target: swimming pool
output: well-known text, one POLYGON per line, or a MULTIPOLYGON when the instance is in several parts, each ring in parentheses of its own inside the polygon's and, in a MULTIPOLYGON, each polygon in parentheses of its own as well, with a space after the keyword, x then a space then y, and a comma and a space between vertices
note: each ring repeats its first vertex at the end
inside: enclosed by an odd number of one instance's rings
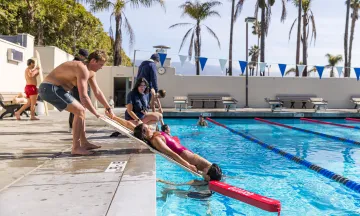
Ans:
MULTIPOLYGON (((166 123, 171 125, 172 134, 179 136, 182 144, 211 161, 220 165, 226 177, 225 182, 249 191, 281 201, 282 207, 281 215, 297 216, 310 215, 360 215, 360 194, 299 164, 289 160, 255 143, 235 134, 224 128, 209 123, 209 127, 205 128, 197 127, 195 119, 166 119, 166 123)), ((215 119, 231 128, 248 134, 264 142, 343 176, 359 183, 360 179, 360 146, 268 124, 259 122, 252 119, 215 119)), ((194 190, 189 186, 175 187, 157 182, 157 216, 180 215, 275 215, 277 213, 269 213, 233 199, 217 194, 205 199, 185 198, 175 194, 169 189, 194 190)), ((336 126, 316 124, 295 119, 270 119, 271 121, 353 140, 360 141, 360 130, 336 127, 336 126)), ((173 164, 158 156, 156 160, 157 178, 176 183, 181 183, 195 179, 195 177, 173 164)), ((343 120, 325 119, 324 121, 334 122, 349 125, 360 126, 360 123, 350 122, 343 120)))

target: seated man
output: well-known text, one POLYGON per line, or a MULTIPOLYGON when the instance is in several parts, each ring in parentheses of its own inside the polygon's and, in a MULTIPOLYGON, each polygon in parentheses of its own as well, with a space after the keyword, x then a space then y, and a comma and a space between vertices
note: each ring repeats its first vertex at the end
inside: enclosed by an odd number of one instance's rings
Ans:
POLYGON ((196 172, 199 170, 201 171, 204 178, 207 181, 213 180, 220 181, 222 177, 222 170, 217 164, 211 163, 202 157, 192 152, 173 139, 172 137, 167 134, 163 132, 152 132, 146 124, 140 124, 134 128, 134 136, 141 140, 145 141, 159 151, 169 156, 179 163, 193 171, 196 172))
POLYGON ((199 117, 199 121, 198 121, 197 125, 202 126, 208 126, 208 124, 204 119, 203 115, 200 115, 199 117))
POLYGON ((165 98, 166 94, 166 91, 162 89, 158 91, 155 95, 155 97, 152 97, 150 103, 151 107, 153 112, 156 112, 156 106, 158 107, 159 111, 157 112, 162 113, 163 113, 163 112, 160 100, 161 98, 165 98))

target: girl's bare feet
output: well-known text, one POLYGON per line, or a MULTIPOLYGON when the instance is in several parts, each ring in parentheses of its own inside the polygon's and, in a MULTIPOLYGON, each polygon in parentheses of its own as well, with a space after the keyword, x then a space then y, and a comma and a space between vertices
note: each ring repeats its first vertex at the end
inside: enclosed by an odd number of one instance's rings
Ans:
POLYGON ((74 148, 72 149, 71 154, 73 155, 77 155, 86 156, 94 154, 94 152, 91 152, 84 148, 84 147, 80 147, 75 149, 74 148))

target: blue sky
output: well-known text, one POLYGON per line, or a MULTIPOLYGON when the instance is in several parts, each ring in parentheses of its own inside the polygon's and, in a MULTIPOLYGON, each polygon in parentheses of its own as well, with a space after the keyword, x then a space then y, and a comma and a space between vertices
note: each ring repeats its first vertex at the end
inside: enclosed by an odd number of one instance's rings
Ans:
MULTIPOLYGON (((177 56, 182 39, 184 35, 189 27, 181 27, 174 29, 169 29, 169 26, 179 22, 195 22, 188 17, 181 17, 181 10, 178 6, 184 2, 184 0, 166 0, 166 11, 159 6, 155 6, 151 8, 140 8, 136 9, 129 7, 126 8, 125 13, 134 30, 136 37, 134 48, 130 50, 127 35, 124 35, 123 47, 128 56, 133 57, 133 49, 145 50, 150 52, 138 52, 138 58, 143 59, 147 58, 155 50, 151 47, 159 44, 163 44, 171 47, 169 54, 173 61, 180 61, 177 56)), ((308 50, 308 65, 323 65, 327 63, 325 56, 326 53, 343 55, 343 41, 346 7, 343 0, 313 0, 311 8, 315 17, 317 32, 317 38, 315 46, 312 43, 308 50)), ((297 9, 290 1, 287 5, 287 20, 282 24, 280 20, 282 3, 278 0, 272 8, 272 18, 266 43, 266 63, 276 63, 295 64, 296 38, 296 26, 294 30, 290 42, 288 39, 289 30, 294 20, 297 16, 297 9)), ((222 18, 212 17, 207 20, 203 23, 212 28, 219 38, 221 45, 221 50, 217 45, 216 41, 205 31, 202 32, 202 56, 210 58, 207 64, 218 65, 218 58, 228 58, 231 4, 230 0, 223 0, 223 5, 215 8, 220 14, 222 18)), ((245 17, 254 15, 255 0, 249 0, 245 2, 242 12, 237 21, 234 28, 234 39, 233 56, 234 60, 245 60, 245 17)), ((353 66, 360 66, 356 60, 360 58, 360 50, 356 49, 360 44, 360 39, 358 36, 360 32, 359 20, 356 27, 353 49, 353 66)), ((110 25, 110 12, 106 11, 94 14, 103 22, 105 30, 108 30, 110 25)), ((256 36, 249 34, 249 45, 257 44, 257 40, 256 36)), ((189 45, 189 40, 179 54, 187 54, 187 50, 189 45)), ((249 31, 251 34, 251 29, 249 25, 249 31)), ((238 68, 237 64, 233 66, 238 68)))

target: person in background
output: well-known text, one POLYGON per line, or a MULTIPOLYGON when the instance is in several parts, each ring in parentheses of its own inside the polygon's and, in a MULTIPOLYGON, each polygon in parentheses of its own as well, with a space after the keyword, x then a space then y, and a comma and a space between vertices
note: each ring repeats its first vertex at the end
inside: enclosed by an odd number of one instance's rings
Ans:
POLYGON ((112 97, 113 96, 109 96, 109 104, 112 109, 114 108, 114 101, 112 97))
MULTIPOLYGON (((79 49, 78 55, 77 53, 73 61, 77 61, 84 62, 88 57, 88 51, 85 49, 79 49)), ((76 100, 80 101, 79 92, 77 86, 74 86, 70 93, 76 100)), ((74 114, 70 112, 69 117, 69 132, 72 132, 72 127, 74 116, 74 114)), ((90 98, 90 93, 91 89, 89 83, 88 85, 88 92, 87 92, 90 98)))
POLYGON ((162 113, 154 112, 150 113, 148 112, 149 108, 148 93, 149 84, 145 78, 141 78, 136 81, 133 90, 128 93, 127 98, 126 108, 125 115, 125 120, 129 121, 135 125, 138 125, 143 123, 148 124, 155 124, 160 121, 161 125, 164 125, 162 113))
POLYGON ((200 114, 199 119, 197 123, 197 125, 202 126, 208 126, 208 124, 204 119, 203 115, 201 115, 200 114))
POLYGON ((156 106, 158 107, 158 111, 159 113, 163 113, 163 111, 160 100, 161 98, 165 98, 166 94, 166 91, 162 89, 160 89, 155 95, 155 96, 151 98, 150 105, 152 109, 153 112, 156 112, 156 106))
POLYGON ((25 71, 25 78, 26 82, 25 91, 26 96, 28 99, 27 103, 22 106, 19 110, 14 113, 17 120, 21 120, 20 115, 29 107, 30 107, 31 115, 30 120, 39 120, 35 115, 35 108, 37 100, 38 95, 37 82, 37 78, 36 78, 39 74, 39 67, 35 67, 35 61, 32 59, 28 59, 27 63, 27 67, 25 71))
POLYGON ((149 101, 151 101, 151 97, 155 97, 155 95, 158 91, 157 74, 157 70, 156 63, 160 62, 159 54, 155 53, 147 60, 142 62, 140 66, 139 67, 138 72, 137 79, 144 78, 146 79, 149 84, 150 92, 149 97, 149 101))

